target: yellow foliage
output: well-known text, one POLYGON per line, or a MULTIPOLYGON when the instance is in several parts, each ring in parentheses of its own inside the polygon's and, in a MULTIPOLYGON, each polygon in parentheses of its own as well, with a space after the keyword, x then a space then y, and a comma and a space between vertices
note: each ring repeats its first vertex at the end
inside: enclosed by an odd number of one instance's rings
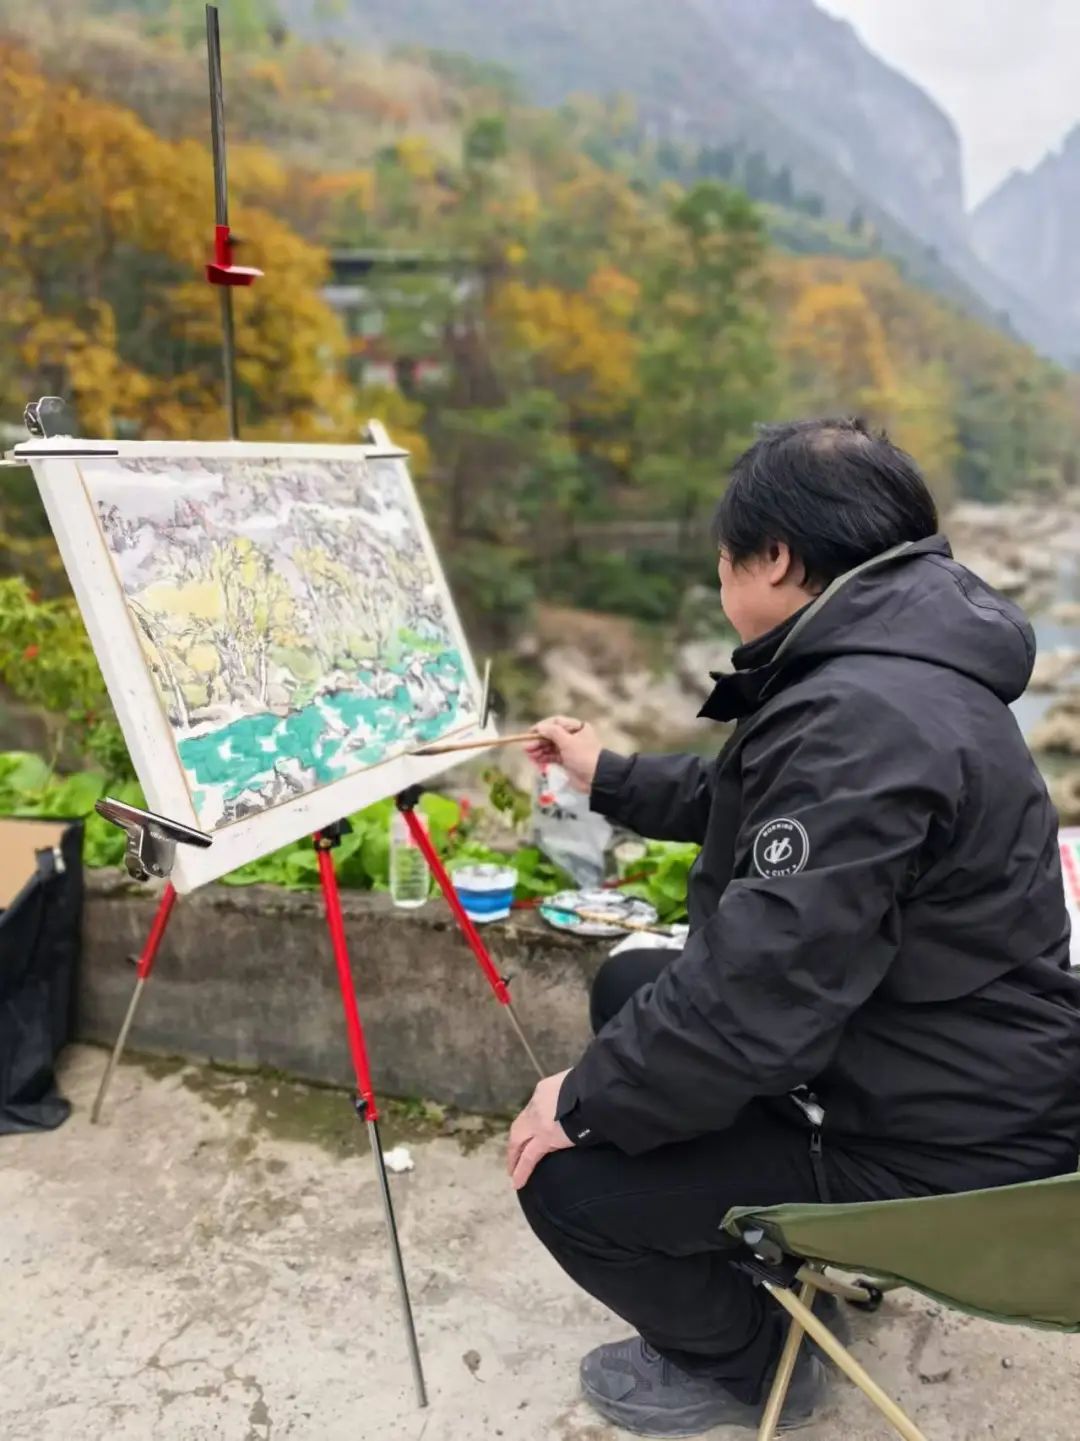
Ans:
POLYGON ((792 311, 786 332, 781 338, 781 352, 791 367, 793 383, 813 401, 816 409, 865 414, 883 421, 896 382, 882 323, 858 285, 848 282, 809 285, 799 296, 792 311))
MULTIPOLYGON (((212 166, 206 147, 193 141, 167 142, 128 111, 87 97, 71 85, 50 83, 18 48, 0 43, 0 169, 6 186, 0 214, 0 315, 17 311, 22 319, 7 409, 19 410, 26 395, 56 390, 71 397, 86 433, 110 435, 122 419, 147 436, 181 437, 222 434, 219 297, 202 276, 212 239, 212 166)), ((345 336, 317 292, 326 272, 326 257, 264 211, 240 203, 233 220, 248 257, 267 271, 267 279, 236 298, 238 363, 242 413, 247 433, 285 438, 353 438, 356 423, 349 394, 337 376, 345 336)), ((241 201, 248 190, 271 194, 285 183, 279 163, 255 150, 237 150, 237 191, 241 201)))
POLYGON ((228 161, 229 180, 233 197, 254 204, 266 205, 280 202, 287 189, 288 177, 285 167, 280 160, 262 147, 250 145, 230 145, 228 161))
POLYGON ((604 309, 609 316, 629 323, 633 319, 640 297, 640 286, 635 280, 611 266, 604 266, 597 269, 590 278, 587 287, 588 296, 604 309))
POLYGON ((145 593, 143 598, 148 609, 157 615, 180 624, 187 618, 212 621, 221 619, 225 612, 225 598, 220 584, 210 580, 197 580, 184 585, 161 584, 150 587, 145 593))
POLYGON ((494 296, 493 318, 513 347, 532 357, 539 367, 540 379, 547 380, 582 413, 606 417, 625 408, 636 388, 637 341, 624 324, 630 294, 637 294, 633 281, 611 269, 593 275, 585 294, 565 291, 552 286, 531 286, 514 280, 503 283, 494 296))
POLYGON ((282 66, 275 61, 265 58, 258 58, 251 61, 247 68, 247 76, 250 81, 264 86, 280 98, 285 98, 288 90, 287 80, 282 66))
POLYGON ((435 155, 429 143, 423 136, 408 135, 401 138, 396 144, 395 151, 398 160, 402 167, 413 180, 421 182, 429 181, 435 177, 437 167, 435 155))
POLYGON ((980 331, 980 342, 1023 354, 1022 350, 954 316, 935 298, 905 285, 893 266, 881 260, 854 262, 838 257, 776 258, 771 265, 778 346, 786 368, 790 410, 802 414, 860 414, 886 429, 898 443, 916 457, 942 502, 951 499, 959 447, 955 417, 957 399, 949 371, 950 354, 968 325, 980 331))
POLYGON ((188 666, 198 674, 210 677, 215 675, 222 669, 222 659, 220 651, 215 645, 203 642, 194 644, 186 653, 185 660, 188 666))

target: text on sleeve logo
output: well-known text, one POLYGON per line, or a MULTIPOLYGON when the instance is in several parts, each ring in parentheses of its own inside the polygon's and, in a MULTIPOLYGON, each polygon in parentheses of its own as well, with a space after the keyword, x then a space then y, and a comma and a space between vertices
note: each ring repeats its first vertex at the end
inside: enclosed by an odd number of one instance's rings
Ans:
POLYGON ((759 876, 770 879, 792 876, 803 870, 809 858, 810 850, 809 837, 804 827, 797 821, 787 818, 780 818, 766 824, 759 830, 753 845, 753 865, 759 876))

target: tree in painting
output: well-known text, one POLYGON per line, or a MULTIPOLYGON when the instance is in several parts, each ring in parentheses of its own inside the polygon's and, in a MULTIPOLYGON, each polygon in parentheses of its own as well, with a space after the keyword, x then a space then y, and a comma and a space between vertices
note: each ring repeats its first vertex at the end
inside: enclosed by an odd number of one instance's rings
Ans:
POLYGON ((206 460, 188 458, 94 462, 83 471, 160 702, 169 720, 200 821, 211 828, 253 813, 439 737, 475 718, 476 704, 450 599, 425 542, 403 462, 206 460))

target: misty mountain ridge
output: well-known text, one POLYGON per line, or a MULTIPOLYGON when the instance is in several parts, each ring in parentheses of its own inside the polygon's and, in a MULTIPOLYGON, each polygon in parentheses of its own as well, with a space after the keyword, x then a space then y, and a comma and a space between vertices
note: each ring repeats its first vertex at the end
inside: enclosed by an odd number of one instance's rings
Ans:
POLYGON ((1080 124, 1076 125, 1061 145, 1030 171, 1014 171, 973 213, 972 224, 975 246, 984 261, 1043 308, 1054 307, 1061 313, 1074 338, 1072 356, 1074 365, 1080 357, 1080 249, 1076 239, 1080 218, 1080 124))
POLYGON ((824 13, 813 0, 665 0, 663 7, 621 0, 408 0, 340 0, 331 12, 321 0, 280 0, 288 24, 310 37, 334 36, 386 48, 409 43, 498 62, 518 74, 528 94, 541 104, 555 105, 578 93, 631 96, 646 130, 655 137, 762 153, 774 170, 788 170, 797 193, 819 195, 826 215, 846 225, 856 215, 879 236, 883 249, 898 260, 909 278, 1018 333, 1045 353, 1064 358, 1079 350, 1055 303, 1041 308, 1013 271, 999 275, 974 248, 965 208, 960 141, 951 119, 920 87, 868 50, 849 23, 824 13))

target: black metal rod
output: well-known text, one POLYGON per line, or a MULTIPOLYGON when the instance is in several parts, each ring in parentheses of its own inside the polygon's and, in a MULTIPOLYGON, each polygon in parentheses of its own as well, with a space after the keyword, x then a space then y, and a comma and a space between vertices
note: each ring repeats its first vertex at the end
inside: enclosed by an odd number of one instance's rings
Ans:
POLYGON ((423 1408, 428 1404, 427 1392, 394 1211, 377 1122, 369 1117, 366 1122, 378 1188, 383 1209, 385 1224, 413 1376, 418 1407, 423 1408))
POLYGON ((212 4, 206 4, 206 19, 211 117, 211 131, 214 171, 216 225, 228 225, 228 192, 224 100, 218 7, 212 4))
POLYGON ((225 397, 225 406, 228 419, 230 439, 237 441, 240 437, 239 418, 235 379, 235 335, 233 313, 233 292, 230 286, 220 286, 223 342, 225 397))
MULTIPOLYGON (((224 97, 218 7, 212 4, 206 4, 206 20, 215 198, 216 226, 228 226, 228 189, 224 97)), ((239 440, 240 433, 236 378, 236 354, 232 288, 223 284, 220 298, 222 329, 224 387, 224 399, 230 439, 239 440)))

